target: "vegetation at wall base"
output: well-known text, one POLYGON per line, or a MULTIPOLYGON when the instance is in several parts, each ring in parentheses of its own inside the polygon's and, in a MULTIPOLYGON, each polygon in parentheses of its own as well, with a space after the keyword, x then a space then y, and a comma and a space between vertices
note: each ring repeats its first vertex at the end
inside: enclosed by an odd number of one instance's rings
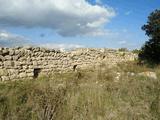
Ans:
POLYGON ((47 76, 41 76, 35 80, 18 81, 5 83, 0 83, 0 120, 111 120, 134 120, 132 119, 141 120, 159 120, 160 118, 160 76, 160 71, 159 67, 155 68, 149 68, 145 66, 139 66, 134 62, 129 62, 127 63, 122 63, 112 68, 108 68, 105 64, 99 66, 99 67, 82 70, 79 70, 75 72, 63 73, 57 73, 47 76), (155 79, 144 76, 138 74, 147 71, 151 71, 157 73, 157 79, 155 79))

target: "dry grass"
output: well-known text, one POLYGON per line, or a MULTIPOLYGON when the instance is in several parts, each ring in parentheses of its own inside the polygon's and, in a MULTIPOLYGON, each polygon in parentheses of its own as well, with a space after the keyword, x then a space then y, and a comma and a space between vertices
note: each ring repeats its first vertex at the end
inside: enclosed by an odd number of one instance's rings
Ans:
POLYGON ((36 80, 3 84, 0 84, 0 119, 3 120, 160 120, 160 82, 158 78, 157 80, 137 75, 137 73, 145 71, 155 71, 160 79, 160 72, 159 68, 148 68, 145 66, 139 66, 134 63, 124 63, 112 68, 108 68, 104 65, 96 68, 97 69, 79 70, 73 73, 65 73, 61 74, 59 73, 48 76, 42 76, 36 80), (135 73, 134 75, 128 74, 129 73, 135 73))

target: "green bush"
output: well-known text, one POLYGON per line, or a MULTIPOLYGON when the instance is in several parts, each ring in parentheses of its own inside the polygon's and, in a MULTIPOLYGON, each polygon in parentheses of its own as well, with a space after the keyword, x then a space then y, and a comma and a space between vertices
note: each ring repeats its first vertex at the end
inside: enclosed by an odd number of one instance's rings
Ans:
POLYGON ((122 52, 125 52, 130 51, 126 48, 119 48, 118 50, 122 52))
POLYGON ((135 49, 131 51, 134 53, 137 54, 141 53, 140 52, 140 50, 139 49, 135 49))

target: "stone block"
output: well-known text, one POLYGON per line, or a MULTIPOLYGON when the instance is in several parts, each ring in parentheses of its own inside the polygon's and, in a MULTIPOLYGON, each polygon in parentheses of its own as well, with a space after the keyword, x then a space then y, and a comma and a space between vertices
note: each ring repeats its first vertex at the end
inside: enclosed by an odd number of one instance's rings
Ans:
POLYGON ((26 72, 29 73, 33 72, 33 69, 27 69, 26 72))
POLYGON ((12 57, 14 61, 16 61, 20 58, 18 57, 20 56, 16 55, 12 57))
POLYGON ((15 52, 14 50, 9 50, 9 55, 12 56, 16 53, 15 52))
POLYGON ((28 66, 26 65, 24 65, 23 64, 22 69, 26 69, 24 70, 28 69, 28 66))
POLYGON ((7 76, 1 76, 1 78, 2 82, 10 80, 11 79, 7 76))
POLYGON ((9 76, 10 75, 14 75, 12 74, 17 75, 19 74, 17 73, 19 73, 17 69, 8 69, 9 76))
POLYGON ((13 81, 13 80, 18 78, 18 74, 12 74, 14 75, 10 75, 10 80, 13 81))
POLYGON ((2 49, 2 54, 3 56, 8 55, 9 55, 9 50, 8 49, 4 49, 3 51, 2 49))
POLYGON ((27 77, 33 77, 34 75, 34 73, 32 71, 31 73, 27 73, 27 77))
POLYGON ((6 55, 5 58, 7 60, 12 60, 12 56, 8 55, 6 55))
POLYGON ((0 56, 0 61, 5 61, 5 57, 1 55, 0 56))
POLYGON ((12 67, 14 66, 14 62, 12 61, 4 61, 4 66, 5 66, 9 67, 7 66, 12 67))
POLYGON ((20 52, 20 50, 15 50, 15 55, 18 55, 20 52))
POLYGON ((33 66, 38 66, 38 65, 37 61, 33 61, 33 66))
POLYGON ((157 79, 157 76, 155 72, 148 71, 146 72, 138 73, 139 76, 143 76, 146 77, 153 79, 157 79))
POLYGON ((8 71, 5 69, 0 69, 0 76, 7 76, 8 75, 8 71))
POLYGON ((27 76, 28 75, 24 72, 23 72, 19 74, 19 77, 22 78, 26 78, 27 76))

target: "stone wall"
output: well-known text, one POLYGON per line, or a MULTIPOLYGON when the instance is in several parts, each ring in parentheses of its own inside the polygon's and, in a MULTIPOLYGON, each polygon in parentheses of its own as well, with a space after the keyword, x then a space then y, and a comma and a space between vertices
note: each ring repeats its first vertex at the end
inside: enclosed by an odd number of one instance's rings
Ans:
POLYGON ((0 48, 0 81, 8 81, 8 80, 12 81, 17 79, 38 77, 39 74, 47 74, 53 72, 63 72, 72 71, 78 68, 85 68, 91 66, 97 65, 103 62, 104 61, 109 65, 113 65, 119 62, 131 60, 134 60, 136 57, 136 55, 130 52, 120 52, 115 50, 107 49, 86 49, 88 48, 82 49, 78 49, 73 51, 67 52, 61 52, 59 51, 46 49, 37 47, 37 48, 30 47, 26 48, 0 48))

